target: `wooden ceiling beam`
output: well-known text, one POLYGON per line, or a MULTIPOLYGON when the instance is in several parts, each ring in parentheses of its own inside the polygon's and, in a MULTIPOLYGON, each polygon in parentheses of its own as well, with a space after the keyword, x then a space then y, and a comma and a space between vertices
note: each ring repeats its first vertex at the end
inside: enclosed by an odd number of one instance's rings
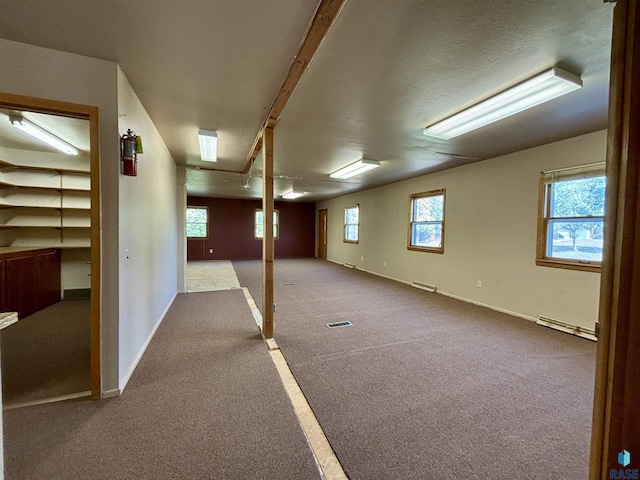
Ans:
POLYGON ((319 5, 303 40, 295 56, 267 115, 257 135, 247 159, 243 172, 244 174, 248 173, 262 147, 264 128, 274 128, 278 121, 283 110, 324 39, 325 39, 335 19, 339 13, 346 0, 322 0, 319 5))

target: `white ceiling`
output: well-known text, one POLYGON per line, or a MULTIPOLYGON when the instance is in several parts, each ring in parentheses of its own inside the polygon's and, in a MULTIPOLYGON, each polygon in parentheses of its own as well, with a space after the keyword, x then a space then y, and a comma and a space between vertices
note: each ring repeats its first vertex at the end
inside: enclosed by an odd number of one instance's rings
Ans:
MULTIPOLYGON (((294 186, 309 193, 297 201, 315 201, 474 161, 480 160, 606 128, 609 63, 613 5, 599 0, 499 0, 348 0, 283 112, 275 131, 276 194, 283 194, 294 186), (582 76, 584 88, 546 104, 449 141, 435 141, 421 134, 425 126, 555 65, 582 76), (329 173, 362 157, 382 161, 382 167, 347 181, 329 179, 329 173)), ((257 134, 318 5, 318 0, 193 0, 188 2, 67 0, 53 2, 0 0, 0 37, 119 62, 178 164, 189 165, 187 187, 191 195, 238 197, 261 197, 259 159, 251 170, 250 191, 242 188, 247 176, 194 169, 201 166, 241 171, 257 134), (219 131, 218 164, 200 162, 196 135, 198 127, 219 131)))

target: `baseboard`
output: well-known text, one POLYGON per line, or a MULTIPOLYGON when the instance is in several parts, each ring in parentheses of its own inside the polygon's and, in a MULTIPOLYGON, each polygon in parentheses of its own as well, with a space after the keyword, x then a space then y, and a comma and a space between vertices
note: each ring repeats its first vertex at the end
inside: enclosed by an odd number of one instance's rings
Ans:
POLYGON ((107 398, 119 396, 121 394, 121 390, 118 388, 114 389, 112 389, 101 392, 100 398, 107 398))
POLYGON ((437 293, 459 300, 496 311, 527 320, 533 322, 537 322, 537 318, 532 317, 522 314, 498 307, 468 299, 464 297, 457 296, 457 295, 446 292, 438 291, 437 293))
MULTIPOLYGON (((532 317, 522 314, 505 309, 480 302, 439 290, 438 289, 435 293, 439 294, 462 301, 503 313, 537 323, 537 318, 532 317)), ((397 278, 364 269, 359 269, 359 270, 387 279, 412 286, 411 282, 402 280, 397 278)))
POLYGON ((364 272, 380 277, 394 281, 405 284, 411 286, 412 282, 399 279, 398 278, 386 275, 373 271, 372 271, 365 269, 357 269, 364 272))
POLYGON ((89 398, 91 395, 91 391, 84 391, 75 393, 42 399, 3 406, 2 410, 4 411, 33 406, 70 400, 82 398, 89 398))
POLYGON ((91 288, 81 288, 79 289, 65 289, 63 292, 63 300, 68 301, 68 300, 89 299, 91 298, 91 288))
POLYGON ((175 300, 177 296, 178 292, 176 291, 158 320, 149 335, 147 339, 142 347, 140 351, 132 363, 130 368, 123 380, 120 382, 119 389, 119 395, 123 392, 137 366, 149 345, 155 334, 160 325, 164 319, 168 311, 175 300))

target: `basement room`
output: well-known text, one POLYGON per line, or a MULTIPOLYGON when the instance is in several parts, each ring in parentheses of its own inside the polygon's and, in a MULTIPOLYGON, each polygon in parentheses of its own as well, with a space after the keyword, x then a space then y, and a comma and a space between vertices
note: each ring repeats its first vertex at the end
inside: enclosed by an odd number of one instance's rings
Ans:
POLYGON ((543 0, 536 2, 305 0, 110 3, 92 0, 0 2, 0 343, 2 392, 0 479, 320 479, 583 479, 638 478, 640 466, 639 272, 640 136, 640 42, 638 0, 543 0))

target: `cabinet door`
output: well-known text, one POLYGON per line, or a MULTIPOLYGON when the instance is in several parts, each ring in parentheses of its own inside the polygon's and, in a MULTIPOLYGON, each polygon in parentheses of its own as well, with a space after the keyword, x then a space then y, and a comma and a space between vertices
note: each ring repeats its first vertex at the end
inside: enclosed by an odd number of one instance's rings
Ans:
POLYGON ((38 272, 37 293, 37 309, 39 310, 60 301, 61 299, 61 266, 60 255, 58 251, 53 250, 48 252, 37 255, 38 272))
POLYGON ((38 310, 37 299, 37 257, 33 255, 24 257, 10 258, 5 260, 6 300, 6 311, 17 311, 20 319, 38 310))

